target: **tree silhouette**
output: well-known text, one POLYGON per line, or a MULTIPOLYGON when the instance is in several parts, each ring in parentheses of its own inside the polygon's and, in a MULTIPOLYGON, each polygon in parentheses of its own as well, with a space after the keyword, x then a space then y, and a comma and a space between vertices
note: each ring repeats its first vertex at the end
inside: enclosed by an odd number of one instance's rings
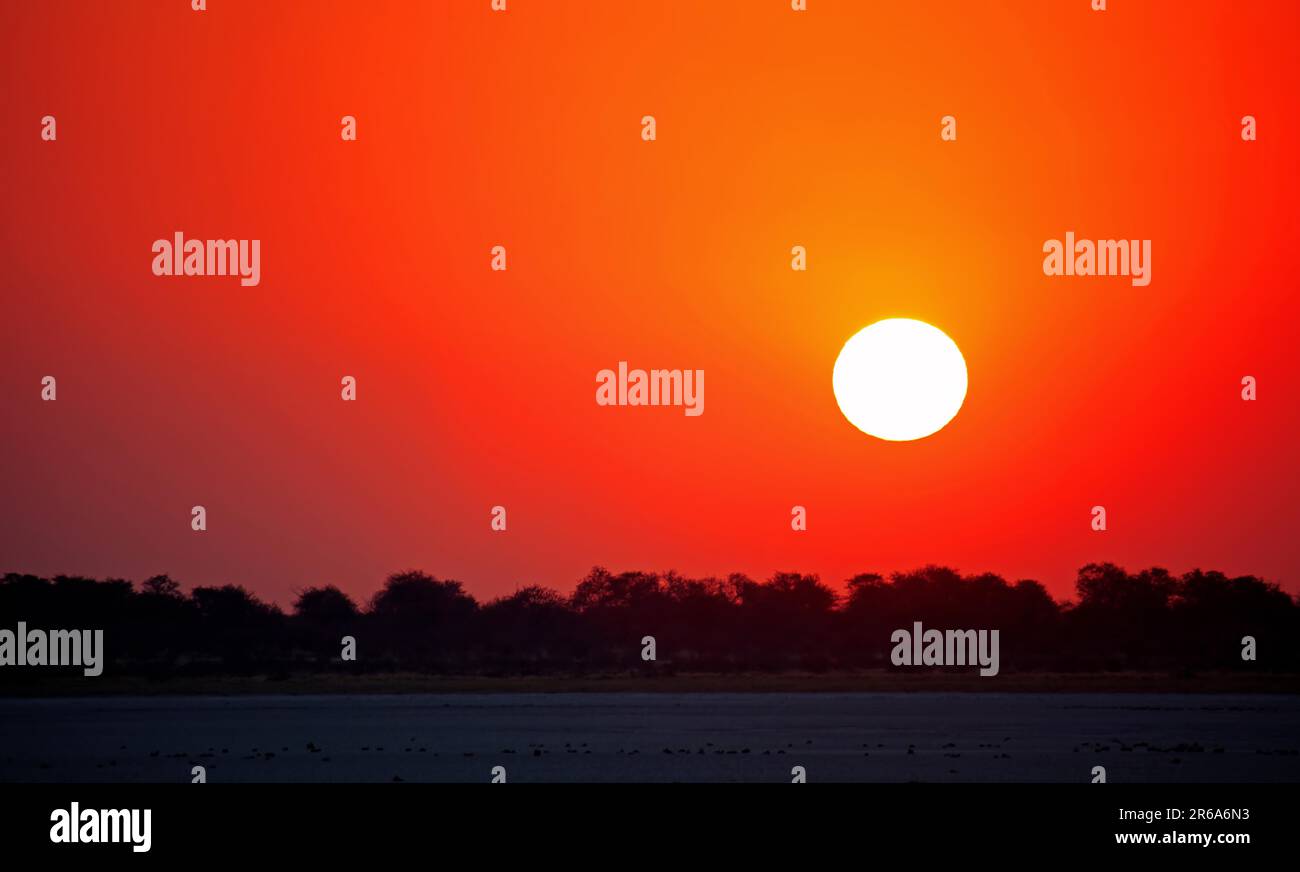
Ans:
MULTIPOLYGON (((928 629, 998 629, 1002 671, 1111 669, 1300 671, 1300 610, 1294 598, 1267 580, 1196 569, 1178 577, 1156 566, 1133 574, 1111 563, 1094 563, 1078 570, 1075 602, 1057 603, 1035 579, 1010 582, 994 574, 963 575, 942 565, 891 574, 865 573, 849 578, 839 594, 816 576, 783 571, 762 582, 740 574, 694 579, 676 573, 612 572, 595 566, 568 595, 533 584, 480 606, 460 583, 413 570, 390 575, 363 609, 338 586, 309 587, 297 593, 290 616, 237 585, 194 588, 187 593, 169 575, 150 576, 135 589, 126 580, 7 573, 0 582, 0 626, 25 621, 30 627, 105 630, 107 674, 133 673, 160 677, 206 672, 284 674, 294 669, 334 669, 343 635, 356 636, 367 655, 353 669, 508 674, 610 670, 731 672, 775 669, 889 668, 890 635, 919 621, 928 629), (1254 637, 1261 655, 1257 661, 1241 661, 1244 636, 1254 637), (657 661, 641 661, 641 638, 656 637, 657 661)), ((0 670, 0 688, 23 682, 18 670, 0 670)))
POLYGON ((378 647, 398 661, 404 660, 430 668, 462 660, 468 644, 473 638, 473 621, 478 607, 476 601, 464 591, 461 582, 449 580, 443 581, 419 571, 407 571, 389 576, 383 588, 373 596, 370 605, 370 626, 376 631, 378 647))

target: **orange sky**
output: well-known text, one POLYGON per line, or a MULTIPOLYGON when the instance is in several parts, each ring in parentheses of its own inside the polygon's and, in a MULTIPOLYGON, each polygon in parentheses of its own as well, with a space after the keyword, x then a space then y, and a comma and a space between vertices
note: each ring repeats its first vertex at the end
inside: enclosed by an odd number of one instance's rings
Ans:
POLYGON ((182 3, 45 2, 0 6, 4 207, 1 570, 138 577, 166 571, 187 585, 238 582, 284 604, 295 589, 326 582, 366 595, 391 571, 414 567, 461 580, 480 598, 536 582, 567 589, 593 564, 705 574, 810 570, 829 581, 934 562, 1040 580, 1062 597, 1085 561, 1253 572, 1298 589, 1296 317, 1298 4, 1115 0, 1100 14, 1085 0, 896 3, 813 0, 798 14, 783 0, 511 1, 503 14, 487 2, 211 0, 202 14, 182 3), (881 317, 918 317, 943 329, 964 352, 971 384, 964 408, 944 431, 914 444, 872 440, 842 418, 831 391, 831 365, 847 337, 881 317), (706 371, 706 410, 598 407, 594 375, 620 362, 706 371), (150 244, 178 230, 190 237, 262 239, 262 280, 154 277, 150 244), (1045 277, 1041 245, 1072 230, 1081 237, 1152 239, 1153 280, 1045 277), (790 506, 808 506, 809 531, 790 531, 790 506), (358 402, 339 400, 341 376, 358 377, 358 402), (494 244, 508 246, 508 272, 488 269, 494 244), (190 531, 190 506, 208 508, 208 532, 190 531), (788 268, 793 244, 808 247, 808 272, 788 268), (339 118, 357 116, 358 141, 340 141, 339 118), (957 117, 958 141, 940 142, 940 117, 957 117), (40 401, 41 376, 58 377, 58 401, 40 401), (1242 115, 1258 117, 1259 141, 1241 141, 1242 115), (1242 375, 1258 378, 1259 401, 1240 400, 1242 375), (1108 507, 1109 530, 1089 529, 1094 504, 1108 507), (510 529, 492 533, 489 511, 506 506, 510 529), (39 138, 44 114, 57 116, 57 142, 39 138), (657 117, 658 141, 640 140, 644 114, 657 117))

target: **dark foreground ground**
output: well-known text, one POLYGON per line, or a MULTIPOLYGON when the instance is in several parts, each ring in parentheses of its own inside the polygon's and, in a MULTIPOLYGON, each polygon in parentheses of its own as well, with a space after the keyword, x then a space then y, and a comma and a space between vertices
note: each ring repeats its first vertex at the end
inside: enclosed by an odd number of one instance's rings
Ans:
POLYGON ((760 673, 675 673, 655 672, 527 676, 435 675, 412 673, 304 673, 279 676, 189 676, 162 678, 114 675, 86 678, 71 670, 58 675, 34 670, 4 675, 0 687, 0 697, 129 695, 136 696, 164 695, 494 693, 825 693, 910 692, 1047 693, 1211 693, 1300 694, 1300 675, 1245 671, 1172 674, 1165 672, 1007 672, 984 679, 970 670, 910 671, 877 669, 814 673, 782 672, 760 673))
POLYGON ((1091 781, 1094 766, 1105 766, 1108 782, 1243 782, 1300 780, 1300 696, 1284 694, 1052 693, 911 692, 907 693, 585 693, 331 694, 0 699, 0 781, 190 781, 193 765, 206 766, 208 783, 243 781, 490 781, 494 767, 504 767, 508 781, 790 781, 792 767, 804 766, 809 781, 1091 781))

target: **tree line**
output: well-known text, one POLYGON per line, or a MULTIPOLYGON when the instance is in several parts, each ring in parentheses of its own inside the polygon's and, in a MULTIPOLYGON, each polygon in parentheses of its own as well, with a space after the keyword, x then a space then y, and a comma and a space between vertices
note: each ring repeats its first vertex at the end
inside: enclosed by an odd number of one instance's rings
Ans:
POLYGON ((411 570, 394 574, 363 604, 331 584, 299 591, 288 613, 239 586, 198 586, 187 593, 166 574, 136 584, 126 580, 8 573, 0 583, 0 627, 11 630, 19 620, 31 628, 104 629, 108 674, 263 674, 331 670, 516 675, 624 670, 725 672, 889 668, 892 632, 920 620, 927 629, 999 629, 1003 671, 1256 669, 1270 671, 1300 671, 1300 609, 1290 595, 1261 578, 1196 570, 1177 576, 1157 567, 1134 573, 1105 562, 1078 570, 1073 601, 1056 602, 1037 580, 1008 581, 995 574, 964 575, 939 565, 908 572, 854 575, 838 592, 814 575, 781 572, 762 582, 737 573, 724 578, 592 569, 568 595, 537 585, 480 604, 459 582, 411 570), (356 662, 341 660, 343 636, 356 639, 356 662), (656 662, 642 661, 642 639, 655 637, 656 662), (1254 638, 1257 660, 1242 661, 1243 638, 1254 638))

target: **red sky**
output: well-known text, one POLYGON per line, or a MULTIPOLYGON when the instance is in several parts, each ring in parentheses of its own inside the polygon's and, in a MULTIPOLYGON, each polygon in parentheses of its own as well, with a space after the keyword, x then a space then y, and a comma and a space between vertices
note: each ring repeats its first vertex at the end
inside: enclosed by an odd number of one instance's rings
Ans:
POLYGON ((799 14, 782 0, 511 1, 505 14, 482 2, 245 2, 89 3, 4 4, 0 152, 5 172, 0 570, 140 578, 164 571, 188 585, 236 582, 283 604, 305 585, 331 583, 365 596, 391 571, 420 567, 486 598, 532 582, 567 589, 593 565, 694 573, 817 571, 826 581, 931 563, 1038 579, 1062 597, 1085 561, 1248 572, 1299 588, 1296 323, 1298 7, 1294 2, 1114 1, 1100 14, 1085 0, 899 3, 813 1, 799 14), (948 428, 918 443, 885 443, 860 434, 836 409, 830 371, 844 340, 886 316, 925 319, 957 341, 970 369, 967 403, 948 428), (707 411, 596 406, 595 373, 618 365, 704 369, 707 411), (263 280, 153 276, 151 243, 179 231, 188 237, 261 239, 263 280), (1065 235, 1152 240, 1152 280, 1045 277, 1041 245, 1065 235), (190 506, 207 507, 208 531, 190 531, 190 506), (508 247, 509 271, 488 269, 495 244, 508 247), (340 116, 357 117, 358 141, 340 140, 340 116), (940 142, 940 118, 957 117, 958 140, 940 142), (789 529, 794 504, 808 507, 809 530, 789 529), (808 247, 808 271, 789 269, 794 244, 808 247), (58 401, 40 401, 42 376, 58 378, 58 401), (491 506, 507 507, 508 531, 490 530, 491 506), (359 379, 355 404, 338 396, 343 375, 359 379), (1258 401, 1241 401, 1242 376, 1258 378, 1258 401), (1095 504, 1107 506, 1109 530, 1090 530, 1095 504), (41 117, 57 117, 57 141, 41 141, 41 117), (1258 141, 1241 140, 1244 114, 1257 116, 1258 141), (657 117, 658 141, 640 139, 644 114, 657 117))

